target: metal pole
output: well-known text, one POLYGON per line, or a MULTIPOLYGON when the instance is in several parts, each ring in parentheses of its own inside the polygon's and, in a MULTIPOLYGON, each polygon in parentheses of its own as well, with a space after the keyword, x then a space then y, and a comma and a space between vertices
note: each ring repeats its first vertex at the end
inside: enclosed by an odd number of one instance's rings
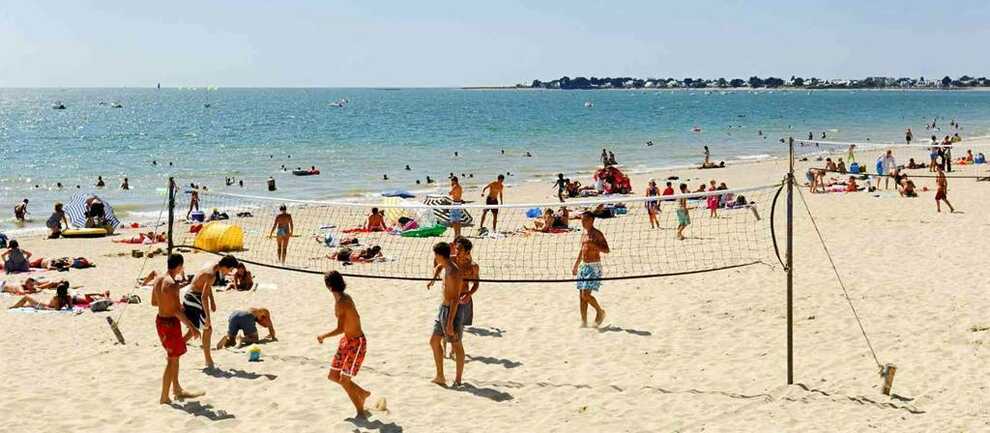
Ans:
POLYGON ((174 179, 173 177, 169 177, 168 182, 168 217, 167 240, 167 254, 166 258, 172 254, 173 246, 174 246, 173 239, 174 210, 175 204, 175 191, 176 191, 174 179))
POLYGON ((793 384, 793 305, 792 301, 793 295, 793 198, 794 176, 794 149, 793 140, 789 140, 789 167, 787 177, 787 198, 786 203, 787 233, 786 271, 787 299, 787 385, 793 384))

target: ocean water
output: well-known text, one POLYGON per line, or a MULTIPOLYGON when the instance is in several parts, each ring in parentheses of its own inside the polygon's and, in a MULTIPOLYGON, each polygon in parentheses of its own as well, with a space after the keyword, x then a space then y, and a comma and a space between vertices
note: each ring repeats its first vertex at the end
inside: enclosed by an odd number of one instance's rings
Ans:
POLYGON ((500 173, 511 173, 508 182, 547 181, 557 173, 586 173, 598 163, 601 149, 606 146, 629 171, 694 164, 702 159, 702 145, 710 146, 713 159, 731 163, 783 155, 787 148, 777 140, 788 135, 799 139, 825 131, 830 141, 903 141, 904 128, 912 127, 919 141, 926 136, 925 124, 937 117, 944 136, 951 118, 961 122, 963 136, 990 135, 990 91, 737 91, 698 90, 582 91, 422 89, 315 89, 165 88, 161 89, 0 89, 0 230, 10 229, 13 204, 29 197, 35 225, 47 218, 54 200, 66 201, 75 190, 93 191, 97 176, 102 176, 109 187, 97 192, 123 212, 146 213, 160 209, 167 177, 174 175, 182 186, 194 182, 214 189, 266 195, 264 180, 273 175, 279 187, 278 195, 295 198, 340 199, 368 196, 388 189, 426 190, 426 175, 445 184, 448 173, 474 175, 464 180, 469 184, 483 183, 500 173), (281 169, 318 166, 321 176, 297 177, 281 169), (244 180, 245 188, 224 186, 225 176, 244 180), (128 176, 132 191, 116 188, 128 176), (67 106, 63 111, 52 108, 56 101, 67 106), (343 108, 332 104, 346 99, 343 108))

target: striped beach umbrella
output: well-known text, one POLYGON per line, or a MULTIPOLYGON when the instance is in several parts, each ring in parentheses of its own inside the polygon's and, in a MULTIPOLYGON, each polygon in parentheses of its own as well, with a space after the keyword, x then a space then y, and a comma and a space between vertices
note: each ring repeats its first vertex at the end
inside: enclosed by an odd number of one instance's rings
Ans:
MULTIPOLYGON (((77 192, 73 195, 68 203, 64 207, 68 218, 72 226, 79 227, 85 227, 86 219, 86 200, 92 197, 100 198, 94 194, 77 192)), ((104 206, 104 216, 107 223, 116 229, 120 224, 119 220, 115 217, 112 207, 107 201, 100 199, 104 206)))
MULTIPOLYGON (((424 200, 424 204, 431 206, 437 205, 439 206, 452 205, 454 204, 448 196, 428 195, 424 200)), ((432 211, 438 223, 446 226, 450 226, 450 219, 449 217, 450 209, 440 209, 434 208, 432 211)), ((461 222, 461 227, 471 226, 473 223, 473 217, 468 213, 467 209, 462 209, 463 215, 461 222)))

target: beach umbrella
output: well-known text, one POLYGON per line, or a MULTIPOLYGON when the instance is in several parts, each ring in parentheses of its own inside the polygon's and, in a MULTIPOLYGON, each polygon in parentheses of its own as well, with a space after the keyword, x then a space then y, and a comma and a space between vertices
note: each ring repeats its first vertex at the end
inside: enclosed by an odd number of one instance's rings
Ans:
MULTIPOLYGON (((448 206, 454 204, 448 196, 428 195, 424 200, 424 204, 431 206, 448 206)), ((438 223, 446 226, 450 226, 450 219, 449 217, 450 209, 441 209, 433 208, 432 211, 438 223)), ((471 226, 473 223, 473 219, 466 209, 462 209, 463 213, 463 217, 460 223, 462 227, 467 226, 471 226)))
POLYGON ((115 216, 111 205, 105 200, 91 193, 85 193, 79 192, 74 194, 64 208, 71 225, 78 227, 85 227, 86 219, 86 200, 92 197, 99 198, 104 205, 104 216, 107 223, 115 229, 121 224, 115 216))

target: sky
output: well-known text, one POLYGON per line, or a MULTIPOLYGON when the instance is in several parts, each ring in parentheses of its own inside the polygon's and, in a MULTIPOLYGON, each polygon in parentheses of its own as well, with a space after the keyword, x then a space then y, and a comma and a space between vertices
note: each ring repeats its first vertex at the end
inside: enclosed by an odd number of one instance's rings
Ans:
POLYGON ((0 87, 125 87, 172 86, 319 87, 508 85, 569 76, 603 76, 725 78, 757 76, 839 78, 989 75, 990 1, 839 0, 757 1, 646 1, 626 0, 604 1, 393 1, 389 0, 341 1, 238 1, 0 0, 0 87))

